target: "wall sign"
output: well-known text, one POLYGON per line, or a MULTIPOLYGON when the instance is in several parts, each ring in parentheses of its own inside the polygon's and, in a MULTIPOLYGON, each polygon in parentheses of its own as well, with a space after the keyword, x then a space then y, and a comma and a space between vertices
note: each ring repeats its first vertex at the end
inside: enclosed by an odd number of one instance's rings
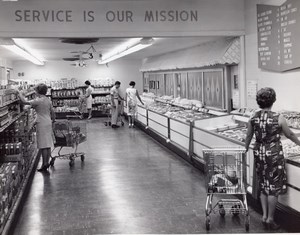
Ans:
POLYGON ((258 50, 259 68, 275 71, 286 71, 300 67, 300 0, 287 0, 282 6, 257 5, 257 19, 258 41, 258 50))
POLYGON ((248 80, 247 83, 247 94, 248 98, 256 98, 257 90, 258 92, 258 82, 254 80, 248 80))
POLYGON ((31 0, 14 2, 0 1, 0 37, 94 37, 117 36, 178 36, 182 35, 186 36, 211 35, 240 35, 244 34, 244 2, 239 0, 167 0, 161 1, 155 0, 133 1, 128 0, 118 1, 80 1, 64 0, 52 2, 48 1, 31 0))

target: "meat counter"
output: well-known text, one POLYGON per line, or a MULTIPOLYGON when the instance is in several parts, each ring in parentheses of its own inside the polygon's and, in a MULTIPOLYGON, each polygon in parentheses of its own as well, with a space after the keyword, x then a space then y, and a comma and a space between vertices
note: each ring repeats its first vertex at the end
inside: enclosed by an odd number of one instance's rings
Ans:
POLYGON ((138 106, 138 111, 137 120, 145 126, 161 136, 174 144, 182 150, 188 153, 190 152, 190 148, 191 122, 197 120, 215 117, 218 115, 225 115, 226 113, 205 109, 200 109, 205 112, 201 112, 197 110, 187 110, 180 107, 175 106, 161 103, 157 104, 158 103, 149 105, 147 109, 142 106, 138 106))

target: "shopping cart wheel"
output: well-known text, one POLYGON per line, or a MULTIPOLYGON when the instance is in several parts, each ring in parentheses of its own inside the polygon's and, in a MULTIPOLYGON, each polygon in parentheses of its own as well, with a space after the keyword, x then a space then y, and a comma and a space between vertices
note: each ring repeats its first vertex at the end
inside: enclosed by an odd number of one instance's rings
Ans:
POLYGON ((219 213, 221 217, 224 217, 226 213, 223 205, 219 205, 219 213))
POLYGON ((83 155, 81 155, 81 161, 83 162, 85 160, 85 156, 83 155))
POLYGON ((206 230, 210 230, 210 216, 206 216, 206 230))
POLYGON ((110 125, 108 126, 111 126, 111 122, 107 123, 110 125))
POLYGON ((108 126, 108 123, 106 121, 104 125, 107 126, 108 126))
POLYGON ((122 122, 121 125, 124 126, 124 122, 122 122))
POLYGON ((72 159, 71 161, 70 159, 69 166, 72 167, 73 167, 75 163, 76 162, 72 159))
POLYGON ((50 162, 50 166, 53 167, 55 162, 55 158, 51 158, 50 162))
POLYGON ((245 217, 245 230, 248 231, 249 231, 250 223, 250 217, 251 216, 247 215, 245 217))

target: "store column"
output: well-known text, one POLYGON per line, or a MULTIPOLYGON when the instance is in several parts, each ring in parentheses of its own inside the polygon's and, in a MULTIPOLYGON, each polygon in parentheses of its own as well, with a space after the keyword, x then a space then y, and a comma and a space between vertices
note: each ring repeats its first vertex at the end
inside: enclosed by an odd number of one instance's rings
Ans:
POLYGON ((246 97, 247 93, 246 82, 246 75, 245 58, 245 36, 240 36, 240 42, 241 50, 240 48, 241 53, 241 57, 239 65, 240 85, 239 91, 240 95, 240 106, 243 107, 247 107, 247 101, 246 97))

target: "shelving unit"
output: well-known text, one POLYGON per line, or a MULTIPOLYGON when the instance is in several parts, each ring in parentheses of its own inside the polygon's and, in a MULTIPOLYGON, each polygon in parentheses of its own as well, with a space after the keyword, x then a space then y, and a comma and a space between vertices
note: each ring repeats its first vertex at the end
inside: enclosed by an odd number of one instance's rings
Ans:
MULTIPOLYGON (((38 160, 34 127, 36 122, 35 114, 30 110, 22 111, 20 104, 18 103, 19 99, 15 99, 3 104, 1 108, 6 108, 7 112, 6 114, 10 120, 0 128, 0 137, 1 150, 0 161, 1 176, 0 199, 1 203, 0 210, 0 234, 10 234, 11 225, 14 217, 15 217, 20 207, 20 201, 24 197, 30 176, 35 169, 38 160), (18 146, 18 151, 16 147, 10 148, 9 152, 7 152, 6 146, 18 146), (19 120, 22 120, 17 124, 15 123, 19 120), (12 130, 19 130, 16 132, 10 130, 12 130)), ((25 95, 30 100, 35 93, 33 90, 25 95)))
POLYGON ((10 121, 2 127, 0 129, 0 134, 2 132, 12 124, 16 121, 22 116, 25 114, 25 111, 22 112, 15 117, 10 121))
MULTIPOLYGON (((80 86, 75 88, 69 89, 63 88, 65 89, 56 89, 51 91, 51 97, 52 103, 54 108, 62 107, 66 107, 67 105, 63 104, 66 102, 60 102, 61 104, 60 105, 56 105, 56 101, 59 100, 78 100, 79 98, 78 96, 70 95, 58 95, 56 94, 61 92, 61 94, 73 93, 80 90, 83 95, 85 92, 85 86, 80 86), (57 93, 54 95, 52 94, 57 93)), ((104 106, 109 104, 111 102, 97 102, 92 105, 93 108, 97 108, 97 110, 92 110, 92 115, 95 117, 102 117, 108 115, 102 110, 105 110, 105 107, 101 110, 100 106, 104 106)), ((106 96, 110 94, 110 90, 113 86, 100 86, 102 87, 97 87, 93 89, 97 90, 91 94, 93 98, 106 96), (96 91, 100 89, 102 90, 100 91, 96 91)), ((56 112, 56 118, 61 119, 65 119, 68 115, 72 115, 74 113, 70 112, 56 112)))

